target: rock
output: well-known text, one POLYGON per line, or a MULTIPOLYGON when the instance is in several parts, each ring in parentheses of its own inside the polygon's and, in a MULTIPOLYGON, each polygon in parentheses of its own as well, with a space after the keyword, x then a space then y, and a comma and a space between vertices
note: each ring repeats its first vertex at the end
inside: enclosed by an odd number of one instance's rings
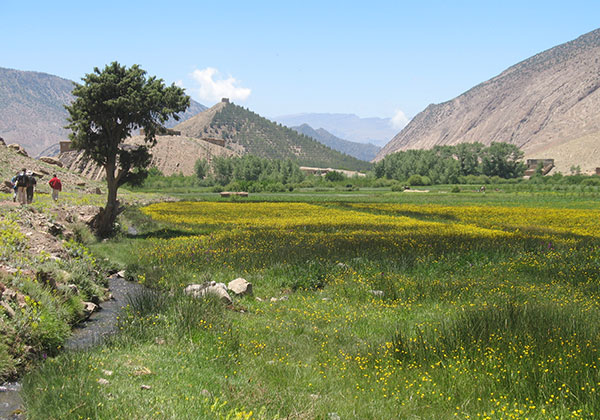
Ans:
POLYGON ((98 305, 95 304, 91 302, 83 302, 84 308, 84 314, 88 317, 94 312, 98 310, 98 305))
POLYGON ((125 270, 121 270, 114 274, 118 278, 124 279, 127 277, 125 277, 126 275, 125 270))
POLYGON ((59 223, 55 222, 53 223, 49 223, 48 227, 48 231, 51 235, 56 236, 60 235, 61 234, 65 231, 65 227, 59 223))
POLYGON ((8 306, 8 303, 4 301, 0 301, 0 307, 2 307, 5 311, 7 314, 9 318, 13 318, 16 314, 14 310, 9 304, 8 306))
POLYGON ((13 290, 9 288, 5 288, 5 289, 2 294, 2 298, 7 301, 11 301, 15 299, 16 299, 17 293, 13 290))
POLYGON ((14 191, 12 185, 13 184, 9 181, 4 181, 4 183, 0 184, 0 192, 5 193, 11 193, 14 191))
POLYGON ((140 376, 151 375, 152 373, 152 371, 146 367, 142 367, 133 372, 133 375, 136 376, 140 376))
POLYGON ((18 144, 14 143, 13 144, 9 144, 7 147, 13 150, 19 154, 25 156, 25 157, 29 157, 27 153, 23 147, 18 144))
POLYGON ((56 158, 47 156, 43 156, 39 158, 40 161, 53 165, 63 168, 63 163, 59 160, 56 158))
POLYGON ((113 371, 108 370, 104 370, 103 368, 102 373, 107 376, 111 376, 113 375, 113 371))
POLYGON ((233 280, 227 285, 227 289, 238 295, 243 295, 252 294, 252 284, 247 281, 243 278, 240 277, 233 280))
POLYGON ((97 381, 99 384, 104 385, 109 385, 109 381, 107 379, 103 378, 99 378, 97 381))
POLYGON ((6 144, 3 138, 1 136, 0 139, 0 145, 2 146, 6 146, 6 144))
POLYGON ((152 387, 148 385, 142 384, 140 387, 140 389, 145 390, 150 390, 152 387))
POLYGON ((228 304, 232 304, 232 300, 230 296, 224 283, 217 283, 212 281, 202 284, 193 284, 189 285, 184 289, 184 293, 193 297, 203 297, 209 294, 215 295, 220 298, 223 302, 228 304))

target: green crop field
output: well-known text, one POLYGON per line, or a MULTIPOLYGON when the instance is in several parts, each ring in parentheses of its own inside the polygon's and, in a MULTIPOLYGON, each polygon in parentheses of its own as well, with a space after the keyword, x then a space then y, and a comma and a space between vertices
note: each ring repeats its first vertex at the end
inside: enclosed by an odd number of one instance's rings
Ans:
POLYGON ((428 193, 309 191, 255 196, 249 200, 216 198, 214 193, 182 192, 190 201, 159 203, 128 211, 121 223, 135 227, 139 234, 88 245, 97 258, 111 258, 149 290, 133 299, 119 322, 119 333, 98 347, 86 351, 66 352, 50 359, 24 379, 24 397, 30 418, 89 419, 429 419, 470 418, 505 419, 592 418, 600 413, 599 387, 600 309, 600 214, 597 191, 513 191, 452 194, 441 189, 428 193), (188 284, 213 281, 226 283, 241 276, 253 284, 253 295, 234 298, 231 306, 212 298, 194 300, 181 292, 188 284))

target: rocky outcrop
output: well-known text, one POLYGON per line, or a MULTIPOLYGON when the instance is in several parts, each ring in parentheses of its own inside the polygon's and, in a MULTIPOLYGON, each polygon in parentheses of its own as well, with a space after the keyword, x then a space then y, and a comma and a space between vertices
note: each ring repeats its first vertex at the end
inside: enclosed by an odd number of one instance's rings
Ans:
POLYGON ((13 143, 14 144, 9 144, 7 147, 13 150, 19 154, 23 156, 28 157, 28 155, 25 149, 21 146, 19 144, 13 143))
POLYGON ((43 156, 39 158, 40 161, 53 165, 60 167, 62 167, 64 166, 60 160, 56 158, 47 156, 43 156))
POLYGON ((411 149, 428 149, 438 145, 453 145, 464 142, 480 142, 486 144, 493 142, 509 142, 522 148, 526 158, 553 158, 558 170, 567 173, 570 165, 580 165, 582 169, 588 171, 600 165, 600 73, 600 30, 595 30, 572 41, 547 50, 509 68, 497 76, 444 103, 430 105, 418 115, 380 151, 375 160, 380 160, 389 153, 411 149))

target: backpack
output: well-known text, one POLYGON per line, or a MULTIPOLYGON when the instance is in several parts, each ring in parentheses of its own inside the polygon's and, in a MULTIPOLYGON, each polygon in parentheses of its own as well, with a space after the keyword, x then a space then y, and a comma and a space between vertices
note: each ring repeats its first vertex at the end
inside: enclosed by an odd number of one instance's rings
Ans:
POLYGON ((24 173, 19 173, 16 178, 16 183, 14 184, 18 187, 23 187, 27 186, 28 182, 28 178, 26 174, 24 173))
POLYGON ((37 182, 34 175, 27 175, 26 178, 26 186, 29 187, 34 187, 37 183, 37 182))

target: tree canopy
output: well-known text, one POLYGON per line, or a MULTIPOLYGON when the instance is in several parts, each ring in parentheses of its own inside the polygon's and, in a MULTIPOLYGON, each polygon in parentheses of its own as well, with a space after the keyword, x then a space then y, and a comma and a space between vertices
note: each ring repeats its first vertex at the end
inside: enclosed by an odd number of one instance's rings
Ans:
POLYGON ((379 178, 383 177, 406 182, 411 176, 416 175, 427 177, 435 184, 459 183, 461 178, 480 175, 501 177, 507 179, 522 176, 526 167, 521 161, 523 153, 517 146, 506 143, 493 142, 487 147, 480 143, 464 143, 453 146, 436 146, 428 150, 410 150, 389 154, 375 165, 375 175, 379 178))
POLYGON ((106 207, 97 218, 97 229, 99 234, 104 236, 110 232, 118 212, 117 189, 126 182, 134 183, 144 178, 151 158, 149 150, 156 142, 155 135, 163 129, 163 125, 171 116, 178 121, 178 114, 184 111, 189 106, 190 98, 185 94, 183 89, 174 85, 166 86, 162 80, 155 77, 146 77, 146 72, 136 64, 128 68, 114 61, 101 70, 96 67, 93 72, 82 78, 83 84, 76 83, 72 93, 76 97, 72 104, 65 107, 69 113, 67 128, 72 131, 69 136, 75 149, 83 151, 86 156, 105 169, 108 192, 106 207), (123 141, 138 129, 144 129, 144 145, 138 146, 123 145, 123 141))

